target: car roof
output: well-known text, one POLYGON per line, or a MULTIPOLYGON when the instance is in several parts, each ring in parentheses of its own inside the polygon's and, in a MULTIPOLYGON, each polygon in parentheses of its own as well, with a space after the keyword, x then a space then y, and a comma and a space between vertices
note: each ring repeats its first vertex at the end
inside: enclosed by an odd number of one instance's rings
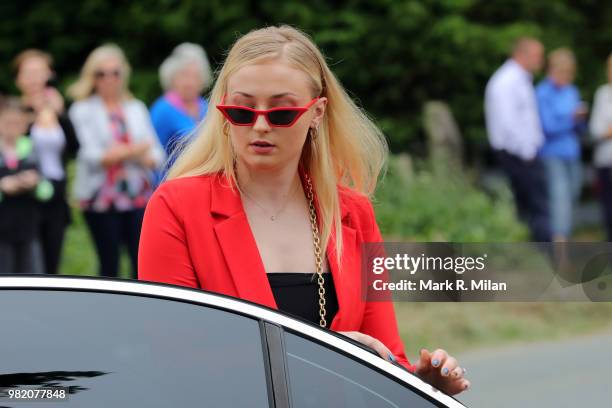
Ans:
POLYGON ((378 356, 330 331, 294 318, 271 308, 241 299, 207 291, 159 283, 141 281, 91 277, 35 275, 0 275, 0 290, 24 289, 86 291, 164 298, 176 301, 183 301, 223 309, 278 325, 303 335, 311 339, 349 354, 354 358, 370 365, 401 382, 405 383, 449 407, 465 407, 460 402, 435 388, 411 373, 386 361, 378 356))

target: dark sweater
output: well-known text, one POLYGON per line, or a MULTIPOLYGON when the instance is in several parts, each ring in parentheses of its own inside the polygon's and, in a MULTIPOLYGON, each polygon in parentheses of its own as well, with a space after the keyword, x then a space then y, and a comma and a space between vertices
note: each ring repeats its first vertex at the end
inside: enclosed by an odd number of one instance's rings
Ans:
MULTIPOLYGON (((16 195, 8 195, 0 192, 0 242, 20 242, 29 241, 35 238, 37 234, 40 217, 40 202, 36 195, 36 189, 16 195)), ((18 166, 13 169, 9 168, 5 162, 4 155, 0 154, 0 178, 11 175, 17 174, 26 170, 38 170, 38 160, 30 146, 29 151, 21 150, 25 153, 19 157, 18 166)), ((28 139, 25 143, 31 145, 28 139)))

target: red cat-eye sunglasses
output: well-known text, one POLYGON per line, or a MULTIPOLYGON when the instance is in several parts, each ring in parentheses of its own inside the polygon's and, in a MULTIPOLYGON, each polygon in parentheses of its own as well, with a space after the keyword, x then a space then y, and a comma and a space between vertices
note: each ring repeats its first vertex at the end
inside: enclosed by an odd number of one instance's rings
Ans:
POLYGON ((215 105, 230 123, 237 126, 250 126, 254 125, 259 115, 263 115, 268 123, 272 127, 290 127, 320 98, 318 97, 313 99, 306 105, 302 107, 278 107, 265 110, 258 110, 244 106, 232 105, 223 105, 224 99, 221 104, 215 105))

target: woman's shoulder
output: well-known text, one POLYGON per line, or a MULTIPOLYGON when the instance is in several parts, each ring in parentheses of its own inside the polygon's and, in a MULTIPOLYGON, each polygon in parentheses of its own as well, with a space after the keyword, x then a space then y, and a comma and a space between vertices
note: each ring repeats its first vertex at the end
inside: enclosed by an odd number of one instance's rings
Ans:
POLYGON ((173 107, 169 102, 165 95, 161 95, 155 100, 151 106, 150 110, 153 115, 155 114, 174 111, 173 107))
POLYGON ((203 189, 209 187, 214 180, 220 176, 217 174, 203 174, 201 175, 185 176, 163 181, 156 190, 156 192, 163 193, 169 193, 174 195, 178 195, 182 197, 188 197, 197 192, 202 192, 203 189))
POLYGON ((92 95, 92 96, 82 99, 74 101, 70 106, 68 111, 71 115, 80 113, 84 111, 90 110, 94 106, 95 106, 97 101, 98 101, 97 97, 92 95))
POLYGON ((607 83, 607 84, 600 85, 597 89, 595 93, 595 96, 596 100, 599 96, 599 98, 608 97, 612 95, 612 85, 607 83))
POLYGON ((148 115, 148 109, 145 103, 137 98, 131 97, 132 98, 125 99, 123 103, 125 107, 129 108, 130 109, 135 109, 141 112, 146 112, 148 115))
POLYGON ((357 218, 361 223, 366 222, 370 222, 374 216, 374 212, 371 200, 367 195, 352 188, 346 186, 338 185, 338 191, 339 199, 342 213, 346 214, 348 213, 352 219, 357 218))

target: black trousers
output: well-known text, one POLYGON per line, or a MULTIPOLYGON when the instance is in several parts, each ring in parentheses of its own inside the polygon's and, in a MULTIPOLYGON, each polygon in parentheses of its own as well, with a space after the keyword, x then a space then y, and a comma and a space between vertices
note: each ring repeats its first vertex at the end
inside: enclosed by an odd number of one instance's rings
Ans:
POLYGON ((47 274, 57 274, 58 272, 66 229, 69 223, 69 209, 67 203, 60 201, 45 203, 41 204, 41 222, 39 232, 39 237, 41 241, 44 265, 44 269, 47 274))
POLYGON ((35 238, 30 240, 21 242, 4 242, 0 241, 0 274, 44 274, 40 243, 35 238))
POLYGON ((520 219, 527 224, 533 241, 540 242, 547 242, 551 240, 550 216, 549 211, 547 187, 545 170, 541 161, 537 159, 526 161, 519 157, 504 151, 496 151, 497 160, 509 179, 520 219))
POLYGON ((39 237, 42 251, 45 274, 57 274, 60 262, 66 228, 70 224, 71 218, 69 206, 65 199, 66 181, 52 181, 54 189, 54 194, 51 200, 47 202, 41 203, 41 220, 39 230, 39 237))
POLYGON ((99 264, 99 275, 105 277, 118 277, 120 253, 120 249, 124 245, 129 255, 132 269, 132 279, 136 279, 137 275, 137 263, 138 249, 141 227, 144 214, 144 209, 136 209, 129 211, 117 211, 113 210, 105 212, 84 211, 84 217, 88 226, 96 248, 99 264))

